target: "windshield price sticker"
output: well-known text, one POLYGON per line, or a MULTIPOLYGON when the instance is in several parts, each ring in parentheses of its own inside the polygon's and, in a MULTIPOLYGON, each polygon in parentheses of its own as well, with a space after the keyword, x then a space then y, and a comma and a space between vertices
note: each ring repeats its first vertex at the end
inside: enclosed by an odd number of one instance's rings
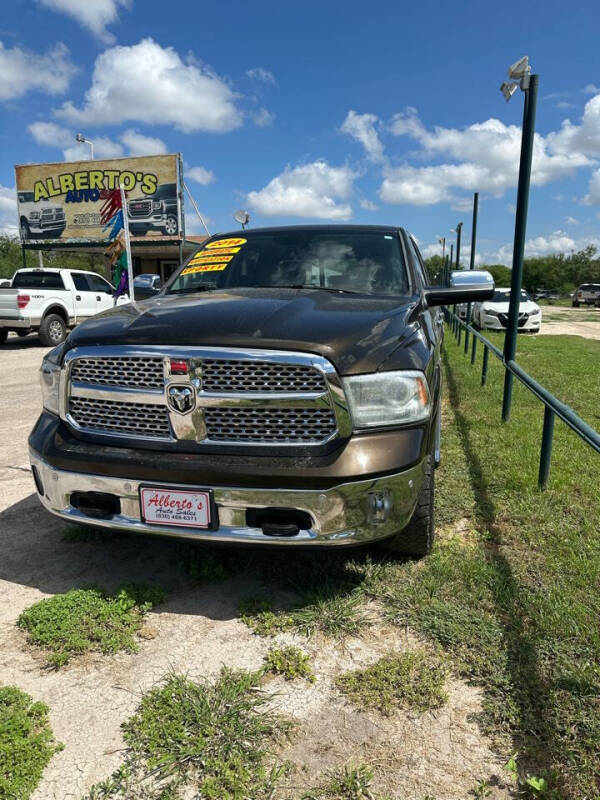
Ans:
POLYGON ((191 264, 202 263, 215 262, 224 263, 228 263, 235 257, 232 255, 223 255, 219 252, 220 253, 212 253, 204 254, 200 256, 194 256, 189 263, 191 264))
POLYGON ((228 265, 226 263, 216 264, 211 263, 188 267, 182 271, 181 275, 186 275, 204 272, 215 271, 221 271, 225 269, 228 265))
POLYGON ((210 524, 210 496, 208 492, 196 491, 162 489, 151 487, 143 487, 140 491, 140 499, 142 516, 145 522, 153 524, 199 528, 208 528, 210 524))
POLYGON ((229 247, 238 247, 246 243, 248 241, 243 238, 226 238, 228 239, 219 240, 206 244, 205 249, 217 249, 229 247))

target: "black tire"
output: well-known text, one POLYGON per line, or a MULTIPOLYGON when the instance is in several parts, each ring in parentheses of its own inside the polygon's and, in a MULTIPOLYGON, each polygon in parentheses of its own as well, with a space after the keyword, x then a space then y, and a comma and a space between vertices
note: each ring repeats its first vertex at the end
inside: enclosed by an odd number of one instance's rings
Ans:
POLYGON ((0 344, 4 344, 6 342, 8 335, 8 330, 4 328, 0 328, 0 344))
POLYGON ((573 301, 572 304, 572 306, 576 308, 579 307, 579 302, 573 301))
POLYGON ((17 335, 19 338, 23 338, 28 335, 32 331, 29 329, 20 329, 16 331, 17 335))
POLYGON ((432 550, 435 534, 434 513, 435 475, 434 468, 433 455, 429 454, 426 463, 424 480, 419 493, 416 508, 410 521, 406 527, 398 533, 380 543, 380 547, 392 554, 419 557, 427 556, 432 550))
POLYGON ((56 314, 48 314, 41 320, 39 331, 39 338, 43 345, 53 347, 64 341, 67 335, 67 328, 64 319, 60 316, 56 314))

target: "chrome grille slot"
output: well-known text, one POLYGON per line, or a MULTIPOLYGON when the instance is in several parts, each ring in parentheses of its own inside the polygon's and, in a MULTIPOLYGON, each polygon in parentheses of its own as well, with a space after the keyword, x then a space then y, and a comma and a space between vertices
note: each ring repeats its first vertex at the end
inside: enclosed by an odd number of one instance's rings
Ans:
POLYGON ((168 414, 166 406, 137 403, 120 402, 109 400, 95 400, 86 398, 72 397, 69 403, 69 412, 75 423, 83 429, 129 434, 140 437, 161 438, 170 438, 170 431, 168 414))
POLYGON ((71 369, 71 379, 89 384, 149 389, 162 389, 164 385, 164 371, 162 358, 128 357, 118 358, 79 358, 74 360, 71 369))
POLYGON ((229 408, 206 408, 205 415, 207 438, 212 441, 239 443, 244 442, 279 443, 288 443, 301 442, 314 444, 324 442, 336 433, 336 418, 331 408, 276 408, 260 409, 227 407, 229 408))
POLYGON ((205 392, 228 393, 261 392, 324 393, 327 389, 323 374, 315 368, 307 365, 238 360, 211 360, 207 359, 202 361, 202 387, 205 392))

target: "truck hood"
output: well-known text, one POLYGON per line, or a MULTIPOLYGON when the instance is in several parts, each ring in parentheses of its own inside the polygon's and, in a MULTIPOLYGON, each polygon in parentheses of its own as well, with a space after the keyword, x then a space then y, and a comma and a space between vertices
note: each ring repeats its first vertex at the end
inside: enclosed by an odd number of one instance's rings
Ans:
POLYGON ((293 350, 318 354, 330 360, 341 374, 376 371, 385 359, 402 345, 406 345, 406 359, 395 356, 395 367, 402 368, 421 368, 416 362, 418 349, 412 353, 410 342, 420 334, 412 316, 416 303, 415 299, 389 298, 337 294, 311 289, 240 288, 205 292, 201 294, 166 295, 133 304, 122 305, 98 315, 76 327, 68 338, 67 349, 83 346, 129 344, 143 346, 162 345, 207 346, 293 350))

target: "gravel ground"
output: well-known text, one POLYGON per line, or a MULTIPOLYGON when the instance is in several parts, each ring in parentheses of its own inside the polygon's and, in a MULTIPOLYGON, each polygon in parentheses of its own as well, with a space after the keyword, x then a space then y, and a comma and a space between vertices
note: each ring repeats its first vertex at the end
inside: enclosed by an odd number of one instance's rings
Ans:
MULTIPOLYGON (((199 586, 184 576, 177 563, 175 542, 111 535, 97 541, 71 542, 63 540, 64 524, 44 511, 36 499, 27 459, 27 436, 38 414, 40 398, 36 372, 44 352, 33 335, 22 340, 12 336, 0 351, 3 390, 0 397, 2 426, 0 472, 3 487, 0 503, 0 684, 16 685, 49 705, 52 729, 65 748, 50 761, 33 800, 69 800, 81 797, 91 784, 107 776, 122 761, 120 723, 133 713, 143 693, 170 670, 185 672, 191 676, 216 675, 222 665, 258 669, 271 641, 257 637, 235 617, 239 599, 259 589, 252 575, 199 586), (96 583, 109 590, 128 580, 160 584, 168 593, 168 601, 149 615, 147 625, 155 630, 155 638, 140 640, 139 653, 76 658, 58 673, 43 669, 43 656, 28 645, 14 623, 22 610, 45 596, 96 583)), ((422 800, 427 793, 439 800, 463 800, 480 779, 490 779, 492 799, 512 796, 504 783, 503 759, 493 752, 471 716, 482 708, 479 691, 456 680, 449 682, 449 704, 439 711, 418 716, 400 713, 386 719, 353 710, 333 687, 333 678, 342 670, 362 667, 376 661, 384 651, 414 646, 409 634, 374 625, 364 637, 347 641, 344 646, 287 636, 278 637, 281 642, 296 642, 311 654, 318 683, 272 681, 278 694, 272 703, 298 720, 299 732, 282 754, 298 764, 295 786, 313 784, 323 770, 352 761, 368 763, 377 768, 377 787, 405 800, 422 800)))
POLYGON ((542 316, 541 335, 577 335, 585 338, 600 339, 600 310, 592 307, 584 307, 574 308, 570 306, 542 306, 542 316))

